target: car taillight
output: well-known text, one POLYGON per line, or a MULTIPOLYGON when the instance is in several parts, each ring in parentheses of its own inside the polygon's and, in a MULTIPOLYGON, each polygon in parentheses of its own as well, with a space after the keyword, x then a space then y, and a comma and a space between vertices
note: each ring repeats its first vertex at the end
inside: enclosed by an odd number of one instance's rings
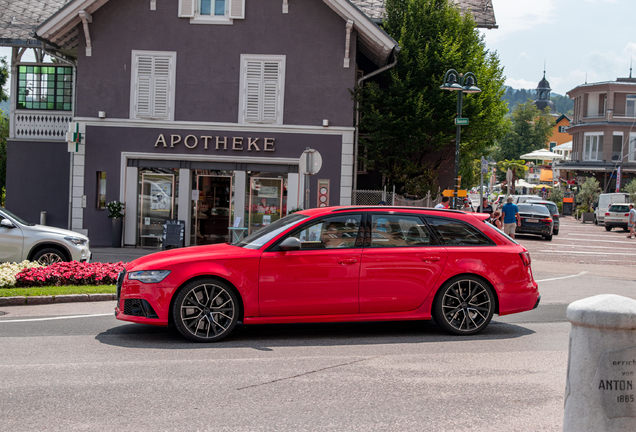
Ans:
POLYGON ((629 215, 629 213, 624 214, 625 217, 628 217, 629 215))
POLYGON ((541 219, 541 222, 547 223, 551 223, 552 221, 552 219, 550 218, 543 218, 545 219, 541 219))
POLYGON ((610 214, 611 213, 607 212, 606 211, 605 216, 610 216, 610 214))
POLYGON ((552 216, 554 220, 559 219, 559 215, 557 214, 555 214, 552 216))
POLYGON ((531 262, 530 253, 528 252, 522 252, 519 254, 521 258, 524 265, 526 266, 530 266, 531 262))

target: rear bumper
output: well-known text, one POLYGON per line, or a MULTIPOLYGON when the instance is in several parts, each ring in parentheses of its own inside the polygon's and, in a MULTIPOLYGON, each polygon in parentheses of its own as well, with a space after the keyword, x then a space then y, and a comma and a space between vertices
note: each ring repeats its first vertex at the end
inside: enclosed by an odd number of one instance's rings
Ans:
POLYGON ((533 234, 538 235, 547 236, 552 234, 552 227, 548 225, 546 226, 525 226, 521 226, 516 228, 514 233, 523 234, 533 234))

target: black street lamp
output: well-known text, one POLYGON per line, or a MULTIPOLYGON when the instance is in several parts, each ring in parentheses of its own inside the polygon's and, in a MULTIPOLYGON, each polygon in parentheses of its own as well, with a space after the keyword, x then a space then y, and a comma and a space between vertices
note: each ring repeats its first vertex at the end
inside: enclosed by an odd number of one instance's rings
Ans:
POLYGON ((444 82, 440 89, 454 91, 458 91, 457 111, 457 115, 455 119, 456 129, 455 173, 455 183, 453 208, 458 208, 458 191, 460 187, 461 181, 459 174, 460 136, 461 134, 461 125, 468 125, 468 118, 462 118, 463 93, 480 93, 481 89, 477 87, 477 78, 471 71, 464 74, 458 73, 455 69, 450 69, 445 73, 444 82))

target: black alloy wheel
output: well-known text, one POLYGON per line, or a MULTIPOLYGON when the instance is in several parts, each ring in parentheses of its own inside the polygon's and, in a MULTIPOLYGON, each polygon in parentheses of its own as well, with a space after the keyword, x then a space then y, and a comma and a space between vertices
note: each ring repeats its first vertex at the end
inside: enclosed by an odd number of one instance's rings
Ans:
POLYGON ((491 321, 495 308, 495 297, 491 288, 480 279, 473 276, 466 275, 452 278, 443 285, 435 299, 432 312, 435 322, 451 334, 460 335, 473 335, 482 331, 491 321))
POLYGON ((42 265, 47 266, 55 263, 67 261, 64 255, 60 250, 53 248, 47 248, 39 251, 33 256, 33 261, 35 261, 42 265))
POLYGON ((173 316, 176 327, 183 336, 193 341, 200 342, 216 342, 229 335, 236 325, 239 314, 239 302, 235 290, 226 283, 211 278, 196 280, 188 283, 178 294, 173 307, 173 316))

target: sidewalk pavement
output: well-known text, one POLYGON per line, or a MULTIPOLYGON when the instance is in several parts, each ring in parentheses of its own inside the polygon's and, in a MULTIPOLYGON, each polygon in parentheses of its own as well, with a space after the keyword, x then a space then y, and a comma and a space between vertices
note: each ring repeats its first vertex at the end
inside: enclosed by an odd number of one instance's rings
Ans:
POLYGON ((116 262, 124 262, 126 263, 143 256, 158 252, 162 249, 154 248, 146 248, 124 247, 120 248, 106 247, 91 247, 92 257, 91 262, 111 263, 116 262))

